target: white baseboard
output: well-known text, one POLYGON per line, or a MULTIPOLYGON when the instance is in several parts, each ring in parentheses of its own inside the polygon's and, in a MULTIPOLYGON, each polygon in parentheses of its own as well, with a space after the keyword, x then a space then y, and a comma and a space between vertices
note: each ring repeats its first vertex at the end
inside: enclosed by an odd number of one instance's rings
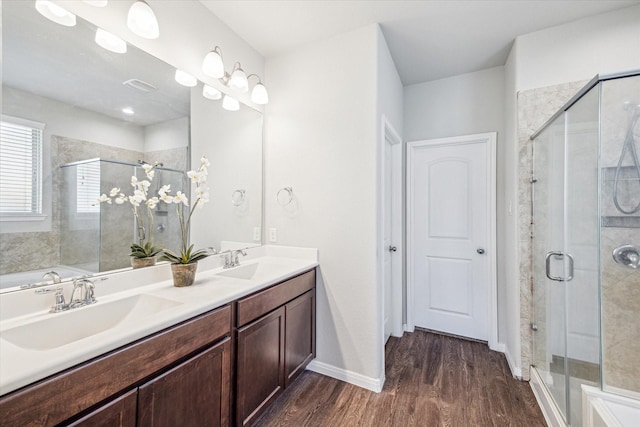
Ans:
POLYGON ((409 325, 407 324, 403 324, 403 328, 405 332, 413 333, 415 329, 414 327, 409 327, 409 325))
POLYGON ((561 414, 553 401, 553 399, 546 387, 542 383, 542 381, 536 369, 531 369, 531 373, 530 386, 542 411, 548 426, 553 427, 567 427, 561 414))
POLYGON ((380 378, 373 378, 365 376, 361 374, 342 369, 313 359, 309 364, 306 369, 358 386, 378 393, 381 391, 384 384, 384 377, 380 378))
POLYGON ((506 345, 503 343, 497 343, 492 349, 490 345, 490 348, 491 350, 503 353, 506 353, 506 345))
POLYGON ((516 365, 514 360, 508 350, 508 349, 504 343, 499 343, 498 346, 502 346, 504 350, 503 352, 505 355, 508 364, 510 369, 513 376, 519 379, 522 379, 522 371, 521 367, 517 366, 516 365))

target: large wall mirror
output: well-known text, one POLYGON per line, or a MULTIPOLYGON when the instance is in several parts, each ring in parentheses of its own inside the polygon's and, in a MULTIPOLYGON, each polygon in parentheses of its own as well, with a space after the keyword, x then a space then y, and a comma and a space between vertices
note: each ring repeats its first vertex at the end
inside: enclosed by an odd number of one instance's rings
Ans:
MULTIPOLYGON (((0 209, 0 292, 18 289, 22 286, 42 282, 44 273, 53 270, 67 278, 125 268, 130 265, 128 254, 137 232, 130 207, 123 205, 96 204, 97 197, 115 187, 128 194, 132 193, 131 176, 145 177, 139 162, 158 163, 149 193, 169 184, 174 193, 186 186, 184 171, 189 169, 191 158, 208 157, 211 163, 209 174, 211 201, 195 214, 192 224, 192 240, 195 245, 220 249, 261 245, 262 205, 262 114, 243 105, 237 112, 223 110, 220 102, 202 97, 202 83, 193 88, 182 87, 174 80, 175 68, 129 44, 125 53, 115 53, 100 46, 95 42, 97 27, 78 17, 75 27, 66 27, 48 20, 37 12, 32 1, 5 1, 2 5, 2 131, 4 140, 41 138, 41 149, 32 144, 18 152, 3 147, 0 164, 2 194, 0 209)), ((160 205, 153 212, 153 220, 147 231, 157 245, 178 249, 180 236, 175 212, 171 205, 160 205)))

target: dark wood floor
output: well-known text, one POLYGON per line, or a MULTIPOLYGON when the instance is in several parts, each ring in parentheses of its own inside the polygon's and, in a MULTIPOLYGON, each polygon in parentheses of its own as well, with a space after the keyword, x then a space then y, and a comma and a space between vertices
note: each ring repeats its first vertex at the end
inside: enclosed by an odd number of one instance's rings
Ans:
POLYGON ((334 427, 377 426, 514 426, 523 427, 546 426, 543 416, 527 383, 512 378, 504 356, 500 353, 490 351, 486 345, 422 331, 417 331, 400 338, 390 338, 386 348, 386 380, 383 391, 378 394, 313 372, 307 371, 287 390, 257 422, 256 426, 329 426, 334 427))

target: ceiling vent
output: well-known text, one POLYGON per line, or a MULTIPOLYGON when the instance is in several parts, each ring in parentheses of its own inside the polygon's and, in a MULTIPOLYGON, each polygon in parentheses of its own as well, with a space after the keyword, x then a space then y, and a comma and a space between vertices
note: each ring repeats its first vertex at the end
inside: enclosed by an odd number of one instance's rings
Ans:
POLYGON ((156 87, 151 84, 138 79, 129 79, 122 84, 129 87, 141 92, 148 93, 156 91, 158 87, 156 87))

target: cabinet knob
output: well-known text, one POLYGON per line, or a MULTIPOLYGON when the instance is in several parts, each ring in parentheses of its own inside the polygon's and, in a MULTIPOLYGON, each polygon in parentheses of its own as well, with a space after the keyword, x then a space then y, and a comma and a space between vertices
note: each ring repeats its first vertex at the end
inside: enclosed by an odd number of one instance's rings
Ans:
POLYGON ((391 246, 391 245, 388 247, 388 251, 391 252, 395 252, 397 251, 397 247, 395 246, 391 246))
POLYGON ((485 251, 483 248, 478 248, 476 251, 477 253, 482 255, 483 253, 484 255, 485 251))

